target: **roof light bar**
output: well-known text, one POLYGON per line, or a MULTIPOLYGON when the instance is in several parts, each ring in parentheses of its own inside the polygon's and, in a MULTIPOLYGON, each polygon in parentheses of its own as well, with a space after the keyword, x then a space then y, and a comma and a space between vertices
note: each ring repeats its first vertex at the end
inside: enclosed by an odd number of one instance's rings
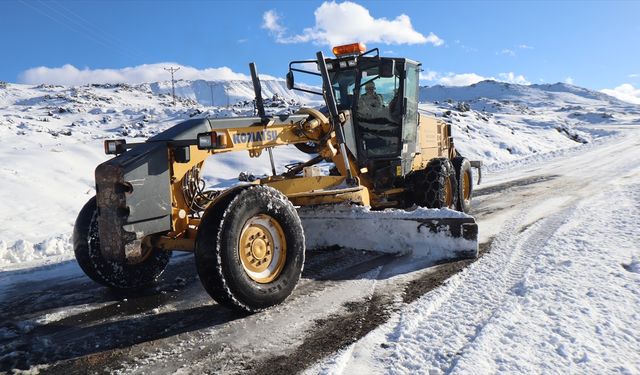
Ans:
POLYGON ((333 47, 332 51, 336 57, 340 57, 348 55, 357 55, 365 52, 366 48, 365 44, 361 43, 351 43, 353 44, 342 45, 333 47))

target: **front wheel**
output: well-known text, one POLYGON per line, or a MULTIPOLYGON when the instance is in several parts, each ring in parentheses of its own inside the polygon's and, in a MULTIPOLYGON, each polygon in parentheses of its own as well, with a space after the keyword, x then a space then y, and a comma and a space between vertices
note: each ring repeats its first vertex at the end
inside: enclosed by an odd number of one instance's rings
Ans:
POLYGON ((463 157, 456 157, 451 161, 455 170, 458 187, 458 198, 457 209, 462 212, 468 213, 471 208, 471 199, 473 187, 472 183, 473 179, 472 175, 471 166, 469 160, 463 157))
POLYGON ((152 286, 165 269, 171 257, 171 252, 150 248, 144 251, 144 256, 135 263, 121 263, 105 259, 101 254, 98 230, 98 211, 95 197, 93 197, 85 205, 80 212, 74 226, 73 239, 74 251, 77 262, 88 277, 100 284, 111 288, 124 290, 133 289, 138 289, 152 286))
POLYGON ((304 262, 304 237, 302 225, 295 209, 289 200, 281 193, 273 188, 262 186, 254 186, 245 189, 238 193, 227 203, 215 204, 207 210, 200 224, 196 240, 196 263, 198 274, 207 292, 219 303, 244 312, 256 312, 283 302, 291 293, 299 280, 304 262))

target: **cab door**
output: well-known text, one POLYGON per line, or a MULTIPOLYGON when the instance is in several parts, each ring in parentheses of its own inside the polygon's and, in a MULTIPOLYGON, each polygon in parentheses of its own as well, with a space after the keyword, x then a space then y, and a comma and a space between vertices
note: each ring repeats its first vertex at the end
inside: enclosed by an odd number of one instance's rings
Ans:
POLYGON ((407 175, 411 170, 412 164, 412 160, 416 152, 416 147, 417 129, 419 118, 418 112, 419 92, 419 80, 420 64, 410 61, 406 61, 405 66, 404 98, 403 109, 402 138, 402 149, 401 153, 402 165, 402 175, 407 175))

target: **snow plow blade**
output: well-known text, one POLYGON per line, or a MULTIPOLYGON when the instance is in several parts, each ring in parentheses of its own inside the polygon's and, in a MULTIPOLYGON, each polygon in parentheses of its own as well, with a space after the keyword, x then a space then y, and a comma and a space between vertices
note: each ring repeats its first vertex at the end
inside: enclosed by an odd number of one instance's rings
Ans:
POLYGON ((411 254, 415 257, 427 258, 434 263, 476 258, 478 254, 478 228, 473 217, 460 212, 446 209, 432 209, 418 208, 412 211, 393 209, 381 211, 372 211, 366 207, 356 206, 340 206, 338 207, 301 207, 298 212, 303 225, 307 249, 315 249, 335 246, 363 250, 402 254, 411 254))

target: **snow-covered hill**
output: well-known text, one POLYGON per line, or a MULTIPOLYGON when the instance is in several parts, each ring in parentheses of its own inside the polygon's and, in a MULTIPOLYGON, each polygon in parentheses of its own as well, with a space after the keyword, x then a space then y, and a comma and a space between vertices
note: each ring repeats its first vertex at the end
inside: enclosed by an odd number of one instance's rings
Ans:
MULTIPOLYGON (((98 164, 108 158, 103 151, 102 141, 107 138, 133 138, 137 141, 155 134, 177 123, 196 116, 224 117, 253 114, 253 105, 248 95, 232 95, 235 104, 228 107, 205 107, 193 99, 180 97, 174 107, 170 94, 162 91, 166 83, 135 85, 109 84, 68 87, 45 85, 36 86, 8 84, 0 89, 0 159, 0 177, 3 181, 0 197, 2 201, 0 220, 0 267, 41 259, 58 260, 71 256, 70 235, 77 212, 94 193, 93 171, 98 164)), ((268 172, 267 161, 256 162, 243 153, 235 155, 221 155, 210 165, 217 172, 209 181, 213 185, 236 179, 240 171, 249 170, 255 173, 268 172)), ((284 113, 296 110, 302 104, 292 95, 286 98, 274 94, 269 83, 264 83, 265 104, 268 113, 284 113)), ((282 166, 303 157, 296 149, 290 148, 276 152, 276 159, 282 166)), ((241 93, 248 87, 245 83, 223 83, 232 93, 241 93)))
MULTIPOLYGON (((194 80, 196 81, 182 80, 175 81, 175 91, 177 96, 189 99, 196 101, 202 105, 210 106, 214 105, 219 106, 224 106, 231 105, 245 101, 254 99, 254 91, 252 82, 247 80, 234 80, 214 81, 194 80)), ((284 80, 261 80, 262 91, 263 97, 269 98, 275 95, 287 101, 303 102, 318 101, 319 97, 299 91, 291 91, 286 88, 286 84, 284 80)), ((171 81, 165 81, 148 84, 144 84, 137 87, 141 89, 148 89, 157 95, 165 94, 170 95, 172 90, 171 81)))
MULTIPOLYGON (((139 141, 184 120, 195 117, 221 117, 247 115, 253 113, 251 81, 178 81, 176 86, 177 104, 172 103, 170 82, 135 85, 108 84, 67 87, 60 86, 7 84, 0 87, 0 177, 3 182, 0 191, 0 268, 23 267, 46 261, 59 261, 73 256, 69 240, 75 218, 80 208, 94 193, 93 169, 106 158, 101 141, 106 138, 135 138, 139 141)), ((607 135, 606 131, 590 129, 588 125, 594 123, 628 123, 640 120, 640 107, 625 103, 600 93, 564 84, 522 86, 486 81, 469 87, 451 88, 438 86, 421 88, 421 111, 439 117, 452 124, 456 145, 466 157, 482 160, 493 168, 590 142, 595 138, 607 135)), ((262 174, 269 172, 268 158, 250 159, 245 152, 216 156, 204 171, 210 185, 227 185, 235 182, 240 171, 262 174)), ((264 80, 262 84, 268 113, 285 113, 294 111, 302 105, 318 105, 317 98, 288 91, 283 80, 264 80)), ((276 163, 281 166, 307 157, 291 146, 275 150, 276 163)))
POLYGON ((617 109, 623 109, 635 108, 635 112, 638 113, 638 107, 600 92, 565 83, 522 85, 486 80, 481 82, 467 86, 450 87, 439 85, 421 88, 421 101, 442 101, 448 99, 460 101, 477 101, 483 99, 502 101, 513 101, 533 107, 556 107, 561 104, 585 105, 589 104, 597 106, 607 105, 617 109))
POLYGON ((591 124, 624 124, 633 122, 640 118, 640 106, 624 102, 602 93, 572 85, 561 83, 542 85, 519 85, 493 81, 483 81, 466 87, 448 87, 442 86, 422 87, 420 92, 421 108, 425 113, 441 117, 453 126, 453 134, 459 148, 465 156, 483 161, 493 167, 569 147, 591 142, 594 138, 606 135, 606 131, 595 131, 587 126, 591 124))

